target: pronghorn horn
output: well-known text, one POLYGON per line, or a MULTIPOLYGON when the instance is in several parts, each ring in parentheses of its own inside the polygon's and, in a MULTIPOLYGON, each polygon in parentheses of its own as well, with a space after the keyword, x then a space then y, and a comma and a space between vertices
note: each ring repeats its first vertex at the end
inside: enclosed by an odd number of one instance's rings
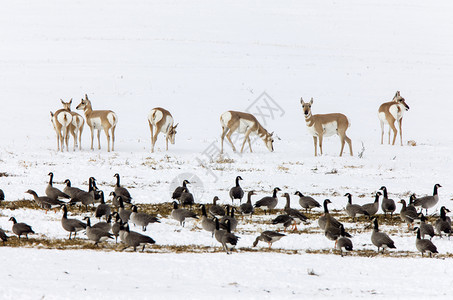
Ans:
POLYGON ((179 124, 178 122, 173 128, 175 129, 179 124))

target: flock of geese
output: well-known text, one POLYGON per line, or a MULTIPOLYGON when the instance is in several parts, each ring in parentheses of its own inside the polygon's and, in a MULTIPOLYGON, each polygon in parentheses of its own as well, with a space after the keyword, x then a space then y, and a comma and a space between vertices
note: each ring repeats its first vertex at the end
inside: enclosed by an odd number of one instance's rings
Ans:
MULTIPOLYGON (((97 187, 95 178, 90 177, 88 191, 72 186, 69 178, 63 182, 67 185, 61 190, 53 186, 53 174, 49 172, 50 177, 45 192, 46 196, 39 196, 33 189, 25 192, 33 196, 34 202, 44 210, 60 209, 64 212, 61 221, 62 228, 69 233, 69 239, 76 238, 77 233, 85 231, 86 237, 96 245, 110 239, 120 240, 125 246, 123 250, 133 246, 134 252, 140 246, 144 252, 145 246, 156 243, 150 236, 130 230, 129 223, 140 227, 144 233, 150 223, 160 223, 158 216, 138 211, 138 207, 132 204, 132 198, 128 190, 120 185, 120 175, 115 173, 116 183, 115 188, 110 194, 112 198, 112 205, 105 203, 104 192, 97 187), (69 205, 80 205, 88 211, 88 206, 96 206, 92 218, 100 220, 93 225, 90 217, 86 216, 82 220, 68 217, 68 209, 69 205), (130 205, 130 209, 125 208, 125 204, 130 205)), ((265 215, 275 212, 278 201, 277 193, 282 189, 275 187, 271 196, 266 196, 252 204, 253 191, 247 192, 247 202, 241 203, 245 193, 240 185, 241 176, 237 176, 229 194, 232 204, 225 207, 217 204, 219 198, 215 196, 211 205, 200 204, 201 217, 193 210, 195 200, 188 187, 190 183, 187 179, 173 192, 171 217, 184 227, 187 220, 200 219, 201 227, 219 242, 228 255, 236 247, 239 237, 234 233, 240 220, 235 217, 235 212, 251 219, 256 209, 263 209, 265 215), (233 206, 235 200, 239 200, 240 205, 233 206)), ((440 217, 435 221, 434 226, 426 222, 426 217, 423 213, 434 207, 439 201, 438 190, 441 186, 435 183, 432 195, 417 198, 415 194, 411 195, 408 203, 404 200, 399 201, 402 205, 399 215, 401 220, 416 232, 415 246, 422 255, 437 253, 437 249, 431 240, 437 233, 441 238, 445 234, 450 238, 451 230, 451 220, 446 214, 449 210, 443 205, 440 210, 440 217), (419 226, 413 228, 415 221, 419 226)), ((345 210, 354 223, 361 215, 371 220, 374 227, 371 236, 371 241, 377 248, 378 253, 388 248, 396 248, 394 241, 387 233, 380 231, 377 213, 379 209, 379 202, 382 195, 381 208, 385 218, 392 218, 396 208, 396 202, 388 197, 387 187, 383 186, 376 193, 374 202, 363 205, 353 204, 351 193, 344 194, 348 201, 345 210)), ((332 203, 329 199, 325 199, 322 205, 324 212, 317 221, 326 238, 335 242, 335 249, 339 250, 342 257, 345 252, 353 250, 352 236, 346 230, 343 224, 330 214, 328 204, 332 203)), ((282 226, 285 230, 297 230, 297 224, 306 223, 309 219, 303 212, 290 207, 290 193, 283 193, 282 197, 286 199, 286 205, 279 215, 272 219, 269 223, 282 226)), ((277 231, 265 230, 254 240, 253 248, 261 241, 271 246, 286 235, 277 231)), ((22 223, 12 217, 8 220, 13 223, 11 231, 20 238, 35 233, 30 225, 22 223)), ((313 209, 321 208, 321 204, 316 200, 297 191, 293 194, 298 196, 300 206, 307 213, 313 209)), ((6 244, 8 237, 4 230, 0 228, 0 239, 6 244)), ((6 197, 0 188, 0 202, 6 197)))

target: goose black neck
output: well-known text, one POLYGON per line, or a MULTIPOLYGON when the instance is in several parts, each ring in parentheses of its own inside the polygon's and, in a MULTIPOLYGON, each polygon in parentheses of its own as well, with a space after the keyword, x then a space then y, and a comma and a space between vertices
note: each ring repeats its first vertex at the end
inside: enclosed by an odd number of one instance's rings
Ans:
POLYGON ((378 202, 379 200, 379 195, 377 192, 375 196, 375 201, 373 202, 378 202))
POLYGON ((418 229, 417 232, 417 239, 421 239, 420 229, 418 229))
POLYGON ((202 205, 202 215, 206 217, 207 217, 207 215, 205 205, 202 205))
POLYGON ((67 187, 71 187, 71 183, 69 179, 67 179, 66 181, 65 179, 66 185, 67 187))
POLYGON ((433 195, 434 196, 438 194, 438 186, 437 184, 434 186, 433 195))
POLYGON ((116 179, 117 179, 116 186, 116 187, 120 187, 120 178, 119 174, 117 174, 116 179))
POLYGON ((184 180, 183 182, 183 186, 185 189, 186 185, 186 180, 184 180))
POLYGON ((105 204, 104 193, 102 192, 100 192, 100 202, 101 204, 105 204))
POLYGON ((49 174, 50 178, 49 179, 49 185, 52 186, 53 184, 53 177, 54 175, 51 171, 49 174))
POLYGON ((402 205, 402 208, 405 209, 406 207, 406 201, 402 199, 401 201, 402 205))
POLYGON ((251 204, 251 197, 253 194, 252 193, 248 193, 247 199, 247 203, 251 204))
POLYGON ((277 196, 278 189, 277 191, 276 187, 273 191, 273 198, 276 198, 277 196))
POLYGON ((233 206, 231 210, 231 215, 230 215, 233 219, 234 217, 234 213, 235 209, 233 206))
POLYGON ((347 195, 348 199, 348 203, 351 204, 352 204, 352 195, 348 193, 347 195))
POLYGON ((239 182, 240 178, 238 175, 236 178, 236 187, 240 187, 239 182))
POLYGON ((328 203, 327 200, 324 200, 323 207, 324 205, 324 213, 327 214, 329 213, 328 207, 328 203))
POLYGON ((440 217, 444 222, 446 219, 446 213, 444 208, 442 207, 440 211, 440 217))
POLYGON ((285 208, 288 208, 289 210, 290 206, 290 196, 287 194, 284 195, 286 199, 286 204, 285 208))
POLYGON ((87 218, 87 222, 85 223, 87 223, 87 227, 91 227, 91 225, 90 218, 87 218))
POLYGON ((216 230, 219 230, 220 228, 219 220, 216 218, 215 219, 216 230))
POLYGON ((63 218, 65 218, 66 220, 67 216, 67 209, 65 205, 63 207, 63 218))
POLYGON ((382 189, 384 198, 388 198, 387 190, 386 187, 382 187, 384 188, 382 189))
POLYGON ((379 231, 378 220, 376 219, 374 219, 374 229, 375 231, 379 231))
POLYGON ((343 225, 340 225, 340 236, 344 237, 345 235, 345 230, 343 225))

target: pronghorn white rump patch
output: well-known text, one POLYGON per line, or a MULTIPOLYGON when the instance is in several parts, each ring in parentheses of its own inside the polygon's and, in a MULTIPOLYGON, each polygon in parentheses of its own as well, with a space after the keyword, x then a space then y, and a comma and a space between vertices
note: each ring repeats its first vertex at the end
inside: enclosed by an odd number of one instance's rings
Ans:
POLYGON ((107 119, 109 122, 111 126, 115 126, 117 123, 118 119, 115 113, 113 112, 109 112, 107 115, 107 119))
POLYGON ((70 123, 71 125, 72 120, 72 116, 70 113, 63 111, 62 111, 55 116, 57 121, 64 127, 67 127, 70 123))

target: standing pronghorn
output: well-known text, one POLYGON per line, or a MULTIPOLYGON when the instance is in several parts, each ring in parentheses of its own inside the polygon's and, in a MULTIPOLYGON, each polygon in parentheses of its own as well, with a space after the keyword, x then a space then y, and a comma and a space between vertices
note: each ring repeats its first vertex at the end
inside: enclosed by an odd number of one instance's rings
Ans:
POLYGON ((311 107, 313 103, 313 99, 312 97, 309 103, 305 103, 301 97, 301 101, 303 111, 305 118, 306 124, 310 133, 312 134, 314 142, 315 156, 317 156, 317 142, 319 137, 319 145, 321 156, 322 154, 322 147, 323 137, 328 137, 336 134, 340 137, 341 145, 340 155, 341 157, 343 152, 345 141, 349 144, 350 151, 350 155, 353 155, 351 140, 346 134, 346 131, 350 125, 348 118, 343 114, 339 113, 321 114, 312 115, 311 107))
POLYGON ((93 130, 97 129, 98 149, 101 149, 100 144, 100 130, 103 129, 106 135, 108 143, 108 152, 110 152, 110 137, 109 130, 111 130, 112 140, 112 151, 114 151, 115 134, 114 134, 118 119, 116 114, 112 111, 108 110, 92 110, 91 102, 85 94, 85 99, 81 99, 81 103, 75 108, 84 111, 86 119, 87 125, 89 126, 91 133, 91 150, 93 150, 93 130))
POLYGON ((69 102, 65 102, 61 99, 60 98, 62 105, 63 103, 63 109, 71 113, 72 117, 72 121, 70 125, 69 126, 69 132, 73 137, 74 141, 74 145, 73 150, 75 151, 76 147, 78 146, 80 151, 82 149, 81 142, 81 137, 85 121, 81 115, 75 112, 71 111, 72 97, 69 102), (78 144, 77 141, 77 136, 78 138, 78 144))
POLYGON ((235 132, 241 133, 245 134, 244 140, 241 149, 242 154, 246 141, 248 141, 250 152, 252 151, 249 134, 253 133, 257 135, 262 139, 269 151, 273 152, 273 133, 269 133, 265 128, 261 126, 256 117, 251 114, 242 112, 234 111, 227 111, 221 115, 220 122, 222 127, 221 144, 221 153, 223 153, 223 143, 225 136, 232 146, 234 152, 236 152, 236 148, 231 140, 231 135, 235 132))
POLYGON ((68 130, 70 125, 72 121, 72 115, 64 109, 60 109, 55 112, 56 113, 50 112, 51 117, 51 121, 57 136, 57 148, 59 152, 60 150, 60 143, 61 145, 61 150, 63 153, 64 149, 64 144, 66 144, 66 150, 68 150, 68 130))
POLYGON ((392 145, 394 146, 397 134, 397 129, 395 126, 395 121, 398 121, 399 127, 401 147, 403 145, 402 140, 402 121, 403 115, 405 111, 409 110, 409 106, 406 104, 405 99, 400 96, 400 92, 397 91, 392 101, 381 104, 378 111, 378 116, 380 121, 381 129, 381 144, 383 144, 384 129, 384 125, 387 124, 389 125, 389 130, 388 134, 389 138, 389 145, 390 143, 390 129, 394 132, 392 145))
POLYGON ((173 124, 174 120, 170 112, 162 108, 158 107, 157 108, 153 108, 150 112, 148 116, 148 120, 151 134, 151 152, 154 152, 154 146, 157 140, 157 138, 160 132, 164 133, 166 136, 166 149, 168 152, 168 141, 170 140, 171 144, 175 144, 175 138, 177 123, 174 127, 173 124), (155 132, 153 131, 155 127, 155 132))

